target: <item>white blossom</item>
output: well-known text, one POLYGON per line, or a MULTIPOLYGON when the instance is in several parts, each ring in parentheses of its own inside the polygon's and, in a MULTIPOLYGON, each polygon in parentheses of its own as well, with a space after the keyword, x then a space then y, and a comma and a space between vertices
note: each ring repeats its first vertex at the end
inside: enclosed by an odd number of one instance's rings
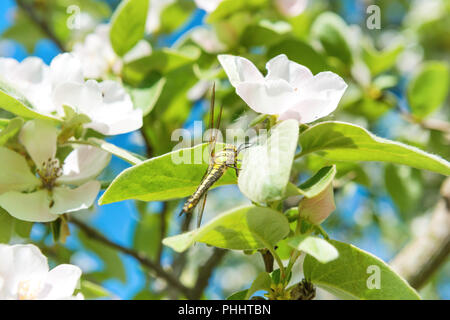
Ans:
POLYGON ((84 125, 87 128, 91 128, 105 135, 121 134, 139 129, 142 125, 142 111, 134 108, 130 97, 119 83, 111 80, 100 82, 93 80, 84 81, 83 69, 80 60, 70 53, 63 53, 54 58, 48 67, 41 59, 34 57, 28 58, 20 63, 12 59, 0 58, 0 73, 8 83, 18 90, 31 104, 36 111, 41 114, 55 116, 62 119, 66 116, 64 105, 71 107, 76 113, 88 116, 91 121, 84 125))
POLYGON ((216 53, 221 52, 226 50, 226 46, 218 38, 216 33, 212 29, 204 27, 198 27, 191 31, 191 40, 201 47, 205 52, 210 53, 216 53))
POLYGON ((123 66, 123 62, 129 62, 151 54, 152 49, 149 43, 144 40, 140 40, 128 53, 124 55, 123 59, 116 55, 111 45, 109 34, 110 28, 109 24, 100 24, 95 29, 93 33, 89 34, 85 37, 84 42, 78 42, 74 45, 72 54, 81 61, 84 77, 96 79, 105 78, 109 72, 116 74, 120 74, 123 66))
POLYGON ((278 115, 280 120, 295 119, 301 123, 309 123, 326 116, 335 110, 347 86, 342 78, 332 72, 321 72, 314 76, 307 67, 289 60, 286 55, 281 54, 268 61, 266 65, 268 72, 265 78, 260 72, 249 60, 242 57, 229 55, 219 55, 218 58, 226 73, 230 82, 236 89, 236 93, 256 112, 273 115, 278 115))
POLYGON ((25 123, 19 135, 19 139, 36 167, 36 174, 32 173, 25 157, 16 152, 4 147, 0 147, 0 162, 5 169, 0 171, 0 206, 17 219, 38 222, 47 222, 56 220, 62 214, 88 208, 93 204, 100 189, 100 182, 93 180, 106 166, 110 162, 111 154, 91 146, 83 145, 76 147, 65 159, 62 165, 56 157, 57 147, 57 130, 52 124, 42 120, 33 120, 25 123))
POLYGON ((306 8, 308 4, 308 0, 275 0, 275 4, 279 11, 285 16, 290 17, 294 17, 300 15, 306 8))
MULTIPOLYGON (((282 14, 288 17, 294 17, 300 15, 306 8, 309 0, 274 0, 275 5, 282 14)), ((202 9, 209 13, 213 12, 219 5, 223 0, 194 0, 198 8, 202 9)))
POLYGON ((48 300, 83 299, 82 294, 73 295, 82 273, 81 269, 76 266, 68 264, 61 264, 50 270, 49 269, 47 258, 40 252, 39 248, 31 244, 26 244, 10 245, 0 244, 0 300, 48 300))
POLYGON ((223 0, 195 0, 195 2, 198 8, 202 9, 209 13, 214 11, 219 5, 222 1, 223 0))

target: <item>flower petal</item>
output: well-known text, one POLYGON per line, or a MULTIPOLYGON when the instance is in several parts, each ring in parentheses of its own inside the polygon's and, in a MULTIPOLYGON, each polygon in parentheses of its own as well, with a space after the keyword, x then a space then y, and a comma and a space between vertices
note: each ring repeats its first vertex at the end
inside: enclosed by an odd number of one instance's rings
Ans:
POLYGON ((9 191, 30 191, 34 188, 40 185, 40 180, 36 176, 32 174, 28 165, 24 157, 13 151, 4 147, 0 147, 0 162, 4 168, 8 170, 0 170, 0 194, 9 191))
POLYGON ((91 80, 84 83, 68 82, 58 85, 53 92, 53 103, 57 106, 59 114, 63 115, 63 104, 72 107, 77 113, 82 114, 89 115, 92 109, 96 108, 102 104, 102 93, 96 81, 91 80))
POLYGON ((31 193, 22 193, 14 191, 7 192, 0 195, 0 206, 7 211, 12 216, 20 220, 35 222, 47 222, 56 220, 59 216, 50 212, 50 199, 47 190, 41 190, 31 193))
POLYGON ((111 67, 115 68, 116 64, 122 64, 120 60, 114 52, 111 46, 109 38, 109 32, 110 28, 109 24, 100 24, 96 27, 94 32, 87 35, 83 43, 75 43, 72 53, 78 58, 82 64, 83 71, 85 78, 95 78, 93 79, 101 78, 107 75, 108 71, 111 67))
POLYGON ((301 123, 308 123, 328 115, 335 110, 347 87, 347 85, 343 79, 335 73, 329 72, 321 72, 315 76, 304 86, 299 89, 299 94, 302 98, 292 109, 292 110, 300 113, 302 119, 301 123))
POLYGON ((73 189, 66 187, 55 187, 53 190, 53 199, 54 203, 50 210, 53 214, 62 214, 67 212, 71 212, 89 208, 93 204, 98 193, 100 189, 100 183, 97 181, 90 181, 77 188, 73 189))
POLYGON ((264 81, 264 77, 262 75, 252 62, 245 58, 237 56, 227 55, 219 55, 218 59, 220 63, 224 69, 228 77, 231 84, 236 87, 243 82, 260 82, 264 81))
POLYGON ((294 17, 299 15, 306 9, 308 2, 308 0, 276 0, 275 4, 280 12, 284 15, 288 17, 294 17))
POLYGON ((19 137, 20 142, 24 145, 28 153, 38 168, 42 167, 43 163, 44 162, 54 158, 56 154, 57 144, 57 128, 47 121, 37 119, 26 122, 22 128, 19 137))
POLYGON ((16 59, 10 58, 1 57, 0 60, 0 77, 4 78, 5 77, 10 77, 8 76, 15 74, 13 73, 19 64, 19 63, 16 59))
POLYGON ((48 67, 40 58, 34 57, 26 57, 22 62, 18 64, 14 74, 10 75, 19 81, 19 78, 22 83, 31 84, 39 84, 46 80, 46 76, 48 72, 48 67))
POLYGON ((17 296, 20 282, 23 282, 44 279, 48 271, 48 265, 47 258, 40 252, 39 248, 32 244, 20 245, 14 245, 10 246, 0 244, 0 274, 2 275, 4 282, 3 281, 2 295, 7 299, 17 299, 17 296))
POLYGON ((88 114, 88 116, 92 119, 92 123, 87 124, 86 127, 91 128, 105 135, 112 135, 126 133, 139 129, 142 125, 142 110, 139 109, 133 110, 133 104, 129 95, 125 90, 118 82, 107 80, 98 84, 103 98, 103 103, 95 108, 92 108, 88 114))
POLYGON ((50 80, 54 88, 61 83, 68 82, 83 83, 84 81, 82 66, 80 60, 70 53, 63 53, 56 56, 52 61, 50 65, 50 80))
POLYGON ((214 11, 223 0, 194 0, 198 8, 202 9, 209 13, 214 11))
POLYGON ((49 291, 45 291, 46 295, 40 298, 55 300, 71 298, 79 282, 82 272, 80 268, 76 266, 68 264, 61 264, 54 268, 47 274, 47 278, 45 280, 45 287, 49 287, 49 291))
POLYGON ((287 56, 283 54, 280 54, 267 62, 266 67, 268 71, 266 78, 268 80, 284 79, 294 88, 298 88, 304 85, 314 77, 310 70, 306 67, 302 65, 295 62, 289 60, 287 56))
POLYGON ((79 185, 98 176, 101 172, 108 164, 111 158, 111 154, 93 146, 85 146, 83 145, 75 149, 66 157, 62 168, 63 172, 62 176, 56 180, 57 182, 63 184, 70 184, 79 185))
POLYGON ((278 114, 283 112, 291 107, 293 95, 293 88, 283 79, 263 82, 250 82, 240 83, 236 88, 236 93, 256 112, 268 114, 278 114))

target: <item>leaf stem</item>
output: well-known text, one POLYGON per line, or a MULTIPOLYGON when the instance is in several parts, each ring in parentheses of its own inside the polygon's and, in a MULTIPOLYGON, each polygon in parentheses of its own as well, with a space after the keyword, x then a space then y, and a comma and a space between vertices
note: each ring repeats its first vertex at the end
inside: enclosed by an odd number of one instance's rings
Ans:
POLYGON ((273 246, 268 243, 265 241, 264 240, 264 244, 270 252, 274 258, 278 265, 280 269, 281 277, 283 280, 286 278, 286 272, 283 264, 281 259, 276 252, 273 246))

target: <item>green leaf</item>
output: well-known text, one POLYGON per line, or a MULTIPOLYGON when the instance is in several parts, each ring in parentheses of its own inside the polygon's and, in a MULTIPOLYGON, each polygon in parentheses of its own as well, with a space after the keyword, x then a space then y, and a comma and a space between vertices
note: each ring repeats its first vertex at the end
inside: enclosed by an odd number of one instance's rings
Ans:
MULTIPOLYGON (((99 200, 99 204, 104 204, 131 199, 147 201, 159 201, 185 197, 190 195, 196 190, 202 179, 208 167, 208 163, 204 159, 203 155, 207 154, 207 144, 203 144, 190 148, 180 149, 155 158, 150 159, 123 171, 117 176, 99 200)), ((233 184, 237 182, 234 170, 227 170, 223 176, 210 188, 212 189, 221 185, 233 184)), ((216 143, 216 148, 224 145, 220 143, 216 143)))
POLYGON ((248 290, 245 297, 245 300, 248 300, 251 296, 253 294, 258 291, 262 290, 266 290, 266 291, 270 290, 270 288, 272 280, 269 273, 265 272, 261 272, 256 278, 253 282, 251 286, 248 290))
POLYGON ((248 289, 240 291, 234 293, 225 299, 228 300, 245 300, 246 298, 247 293, 248 289))
POLYGON ((231 15, 235 13, 239 13, 247 9, 256 9, 267 4, 267 0, 249 0, 243 1, 227 0, 223 0, 213 12, 208 15, 206 22, 211 23, 216 22, 227 18, 231 15))
POLYGON ((309 68, 313 74, 328 70, 327 64, 325 58, 315 50, 307 43, 303 41, 296 39, 286 39, 276 44, 269 48, 267 54, 268 58, 272 58, 278 55, 283 53, 287 55, 289 59, 293 61, 303 65, 309 68))
POLYGON ((149 213, 141 217, 141 219, 137 225, 136 230, 134 234, 134 247, 137 251, 145 253, 148 257, 152 259, 156 259, 156 255, 160 244, 161 222, 161 214, 149 213))
POLYGON ((163 89, 166 82, 166 78, 161 78, 156 81, 152 81, 142 84, 138 87, 127 86, 127 90, 131 96, 134 106, 142 110, 144 117, 152 110, 156 103, 163 89))
POLYGON ((0 81, 0 108, 12 113, 18 116, 28 119, 44 119, 54 121, 61 121, 53 117, 44 115, 34 111, 32 105, 20 93, 10 86, 0 81))
POLYGON ((335 247, 327 241, 321 238, 313 236, 302 235, 298 235, 288 240, 288 244, 292 247, 297 250, 302 251, 312 256, 320 262, 323 263, 327 263, 334 260, 338 258, 339 254, 335 247))
POLYGON ((8 243, 13 233, 14 227, 14 218, 7 213, 4 209, 0 208, 0 243, 8 243))
POLYGON ((292 28, 290 24, 284 21, 278 21, 274 23, 268 20, 261 20, 255 25, 251 25, 245 29, 241 37, 241 44, 248 47, 255 46, 268 46, 281 40, 290 32, 292 28))
POLYGON ((417 148, 394 141, 378 137, 359 126, 352 124, 342 122, 326 121, 313 126, 304 131, 300 136, 300 142, 302 149, 300 154, 296 156, 297 158, 314 152, 323 157, 330 160, 341 161, 381 161, 407 165, 415 168, 428 170, 445 175, 450 175, 450 166, 449 162, 437 156, 425 152, 417 148))
POLYGON ((243 152, 242 169, 239 176, 238 184, 241 192, 253 201, 257 203, 264 203, 269 201, 280 200, 283 196, 290 177, 290 173, 297 144, 299 130, 297 121, 291 120, 282 121, 270 130, 268 138, 260 137, 263 141, 255 145, 243 152))
POLYGON ((122 0, 122 1, 115 11, 111 19, 110 40, 114 51, 120 56, 124 55, 137 44, 137 42, 143 38, 145 31, 145 27, 148 10, 149 0, 122 0))
POLYGON ((323 264, 311 256, 306 256, 303 266, 305 278, 314 284, 338 296, 345 298, 379 300, 383 299, 408 300, 416 300, 421 298, 416 291, 402 278, 397 274, 384 262, 371 254, 360 249, 352 245, 333 240, 330 243, 336 248, 339 253, 339 257, 333 261, 323 264))
POLYGON ((324 12, 318 16, 311 27, 311 33, 312 37, 320 42, 326 53, 330 56, 336 57, 346 64, 352 63, 352 56, 350 44, 346 40, 350 32, 349 28, 343 19, 337 14, 330 12, 324 12))
POLYGON ((316 196, 325 190, 332 182, 336 174, 336 165, 331 166, 323 167, 312 177, 303 183, 298 188, 290 182, 289 184, 287 193, 289 196, 296 195, 303 195, 308 198, 312 198, 316 196))
POLYGON ((19 118, 14 118, 8 122, 8 124, 5 128, 0 131, 0 146, 3 146, 7 141, 15 136, 20 130, 24 122, 23 119, 19 118))
POLYGON ((386 188, 392 199, 404 217, 412 217, 411 213, 418 209, 418 202, 422 200, 423 184, 421 176, 421 172, 416 169, 405 167, 400 167, 390 164, 385 167, 384 177, 386 188))
POLYGON ((34 224, 33 222, 29 222, 16 219, 14 219, 14 232, 19 236, 23 238, 29 238, 30 232, 31 234, 31 230, 34 224))
POLYGON ((107 290, 99 285, 87 280, 83 280, 80 282, 80 286, 81 286, 80 290, 83 295, 85 299, 90 299, 103 298, 112 296, 112 294, 107 290))
POLYGON ((151 55, 134 60, 127 64, 125 64, 122 71, 124 79, 133 84, 139 84, 146 79, 146 76, 152 71, 160 73, 164 75, 174 70, 192 63, 199 57, 201 50, 192 46, 188 46, 191 50, 178 51, 173 49, 166 48, 154 50, 151 55))
POLYGON ((10 119, 6 119, 0 118, 0 129, 3 129, 7 127, 10 121, 10 119))
POLYGON ((447 64, 442 62, 427 62, 410 82, 407 89, 407 97, 413 115, 420 119, 423 119, 435 111, 444 103, 448 93, 449 83, 449 68, 447 64))
MULTIPOLYGON (((280 269, 274 269, 276 270, 272 271, 270 275, 272 280, 272 283, 277 284, 278 284, 282 281, 281 277, 281 273, 280 269)), ((289 273, 286 279, 283 280, 283 283, 288 284, 290 281, 292 276, 292 272, 289 272, 289 273)))
POLYGON ((268 208, 249 206, 231 210, 222 214, 196 230, 164 239, 163 244, 170 247, 176 251, 181 252, 185 250, 196 242, 202 242, 217 247, 236 250, 240 250, 259 249, 274 245, 289 233, 289 224, 285 216, 278 212, 268 208))
POLYGON ((384 49, 386 50, 380 51, 376 50, 370 43, 365 43, 367 44, 361 46, 362 50, 362 57, 371 72, 372 76, 374 76, 389 69, 394 66, 400 53, 403 51, 404 47, 403 45, 396 45, 392 48, 384 49))
MULTIPOLYGON (((183 25, 190 16, 192 12, 196 7, 194 3, 190 1, 183 0, 179 0, 170 4, 161 12, 160 17, 160 29, 157 31, 164 33, 171 33, 183 25)), ((150 7, 152 4, 150 1, 150 7)))

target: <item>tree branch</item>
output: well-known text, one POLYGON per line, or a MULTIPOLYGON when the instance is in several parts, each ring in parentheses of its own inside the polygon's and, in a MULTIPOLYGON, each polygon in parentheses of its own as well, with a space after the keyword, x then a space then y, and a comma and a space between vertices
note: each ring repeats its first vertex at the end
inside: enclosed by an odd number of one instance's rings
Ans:
POLYGON ((218 248, 214 248, 213 253, 203 266, 199 269, 198 273, 198 277, 192 293, 193 299, 199 299, 203 293, 209 282, 209 280, 214 270, 220 263, 227 252, 225 249, 218 248))
POLYGON ((140 253, 134 250, 120 245, 108 239, 98 231, 79 220, 71 216, 69 221, 75 225, 88 235, 92 239, 96 240, 121 252, 133 257, 137 260, 144 266, 153 271, 156 275, 158 277, 165 280, 168 284, 176 289, 184 295, 189 299, 193 299, 194 297, 191 289, 185 286, 176 278, 165 270, 158 264, 154 262, 147 257, 140 253))
POLYGON ((419 289, 424 286, 434 273, 446 260, 450 253, 450 178, 446 178, 441 188, 441 193, 442 197, 433 211, 432 216, 425 233, 413 240, 401 250, 391 262, 391 266, 410 283, 412 287, 419 289))
POLYGON ((45 20, 38 16, 34 10, 33 7, 27 4, 22 0, 16 0, 17 6, 42 30, 48 38, 50 38, 58 47, 62 52, 63 52, 67 51, 63 43, 58 39, 45 20))

